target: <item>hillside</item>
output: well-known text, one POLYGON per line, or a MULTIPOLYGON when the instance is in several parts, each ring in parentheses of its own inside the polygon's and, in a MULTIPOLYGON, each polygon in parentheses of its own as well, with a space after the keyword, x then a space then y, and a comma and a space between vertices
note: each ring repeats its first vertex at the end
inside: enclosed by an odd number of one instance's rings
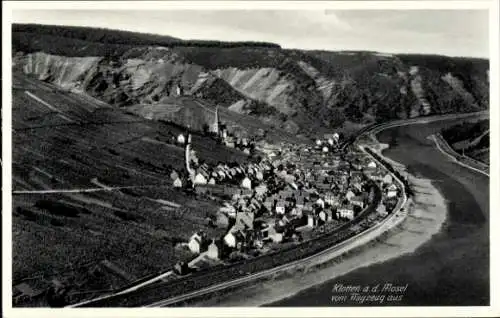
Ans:
POLYGON ((489 124, 489 120, 483 120, 476 122, 465 122, 461 124, 453 126, 447 129, 442 131, 442 135, 448 143, 457 153, 462 154, 482 162, 489 164, 489 149, 490 145, 489 124))
MULTIPOLYGON (((45 292, 52 284, 72 285, 73 300, 95 296, 107 290, 121 288, 134 280, 172 267, 175 261, 192 258, 191 254, 173 247, 178 241, 186 241, 193 232, 200 230, 220 236, 225 229, 211 227, 206 217, 214 216, 219 207, 217 202, 174 189, 170 175, 174 169, 181 177, 186 175, 184 164, 184 148, 174 142, 176 136, 186 129, 163 121, 144 119, 85 96, 64 91, 21 74, 13 74, 12 185, 13 190, 12 229, 13 285, 27 284, 33 295, 32 300, 15 297, 17 306, 47 306, 45 292)), ((201 159, 211 165, 221 162, 246 162, 249 158, 243 152, 225 147, 213 140, 200 134, 193 134, 193 148, 201 159)))
POLYGON ((164 113, 165 104, 177 103, 176 98, 187 96, 206 105, 219 105, 235 113, 252 116, 292 133, 312 134, 333 129, 347 130, 378 121, 434 114, 475 111, 488 108, 489 93, 488 60, 421 55, 382 54, 375 52, 340 52, 285 50, 271 43, 229 43, 213 41, 186 41, 168 37, 117 31, 31 25, 13 25, 13 49, 15 67, 38 78, 64 88, 78 90, 111 104, 121 107, 132 107, 136 113, 153 115, 157 119, 164 113))

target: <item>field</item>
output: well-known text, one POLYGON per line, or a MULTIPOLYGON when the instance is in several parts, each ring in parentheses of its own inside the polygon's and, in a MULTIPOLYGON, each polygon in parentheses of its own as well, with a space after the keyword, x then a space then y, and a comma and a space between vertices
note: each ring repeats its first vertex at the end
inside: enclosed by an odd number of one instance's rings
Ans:
MULTIPOLYGON (((208 227, 207 217, 214 214, 218 207, 214 202, 200 199, 171 187, 170 173, 172 169, 183 171, 184 149, 172 143, 172 138, 183 132, 181 128, 167 123, 144 119, 77 94, 61 91, 49 85, 15 73, 13 80, 13 146, 13 286, 25 281, 40 296, 18 300, 18 305, 26 306, 43 304, 43 293, 54 279, 72 288, 75 299, 94 296, 106 290, 120 288, 143 276, 168 269, 178 260, 191 258, 192 254, 172 248, 176 242, 187 239, 195 230, 204 230, 212 236, 222 234, 224 230, 208 227)), ((208 163, 245 161, 248 157, 239 151, 222 147, 213 140, 196 134, 193 138, 193 146, 199 157, 208 163)))

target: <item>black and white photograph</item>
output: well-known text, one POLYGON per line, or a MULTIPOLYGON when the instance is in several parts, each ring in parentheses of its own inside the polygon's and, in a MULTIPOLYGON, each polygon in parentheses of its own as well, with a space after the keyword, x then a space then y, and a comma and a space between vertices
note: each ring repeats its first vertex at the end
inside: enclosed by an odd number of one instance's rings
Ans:
POLYGON ((419 3, 405 7, 400 1, 313 2, 200 2, 180 1, 42 2, 10 2, 4 12, 2 133, 3 255, 3 305, 15 312, 36 307, 51 318, 62 311, 67 317, 84 312, 97 317, 101 309, 116 308, 115 317, 140 308, 139 317, 146 317, 150 308, 162 308, 157 317, 227 313, 271 316, 280 309, 280 316, 391 315, 435 316, 441 307, 449 317, 462 306, 466 316, 499 316, 498 295, 494 290, 496 245, 493 224, 498 182, 498 37, 498 5, 495 1, 419 3))

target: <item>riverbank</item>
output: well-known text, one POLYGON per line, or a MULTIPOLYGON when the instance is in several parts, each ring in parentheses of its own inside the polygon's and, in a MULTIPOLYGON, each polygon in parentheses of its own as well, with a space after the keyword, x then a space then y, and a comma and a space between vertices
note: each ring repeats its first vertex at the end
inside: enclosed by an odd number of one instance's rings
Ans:
POLYGON ((436 144, 437 148, 444 154, 456 161, 457 163, 483 174, 489 176, 489 166, 484 163, 467 156, 458 154, 444 138, 439 132, 435 134, 428 137, 433 140, 436 144))
MULTIPOLYGON (((322 265, 310 267, 304 271, 297 271, 290 275, 263 282, 233 291, 229 294, 222 295, 190 305, 199 306, 303 306, 301 291, 317 288, 316 286, 348 273, 358 268, 385 261, 398 256, 414 252, 417 248, 428 240, 439 231, 446 218, 446 203, 443 197, 429 179, 412 176, 411 180, 412 186, 415 190, 415 196, 408 204, 406 208, 408 215, 400 224, 374 241, 366 242, 342 256, 334 255, 328 260, 323 260, 322 265)), ((317 303, 310 304, 324 306, 354 305, 345 300, 337 304, 333 299, 331 293, 327 292, 317 296, 317 303)), ((375 140, 369 146, 379 153, 388 146, 380 144, 375 140)), ((385 158, 389 162, 397 169, 405 169, 401 164, 385 158)))

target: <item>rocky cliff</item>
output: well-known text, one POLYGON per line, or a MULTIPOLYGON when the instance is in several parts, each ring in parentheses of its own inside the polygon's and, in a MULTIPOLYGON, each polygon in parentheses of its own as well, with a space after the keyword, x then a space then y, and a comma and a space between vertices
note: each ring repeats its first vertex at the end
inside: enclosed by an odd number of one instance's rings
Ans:
POLYGON ((18 26, 13 28, 13 43, 15 68, 66 89, 78 90, 118 107, 132 107, 141 114, 165 113, 176 104, 176 99, 186 96, 209 105, 218 105, 240 114, 250 115, 294 133, 305 133, 393 119, 441 113, 473 111, 488 108, 488 60, 418 55, 394 55, 371 52, 337 52, 284 50, 278 46, 259 44, 240 44, 236 45, 187 43, 175 39, 175 45, 150 38, 141 38, 140 34, 121 38, 111 31, 105 30, 101 38, 86 36, 85 29, 71 30, 56 35, 46 26, 18 26), (148 110, 140 112, 141 106, 148 110))

